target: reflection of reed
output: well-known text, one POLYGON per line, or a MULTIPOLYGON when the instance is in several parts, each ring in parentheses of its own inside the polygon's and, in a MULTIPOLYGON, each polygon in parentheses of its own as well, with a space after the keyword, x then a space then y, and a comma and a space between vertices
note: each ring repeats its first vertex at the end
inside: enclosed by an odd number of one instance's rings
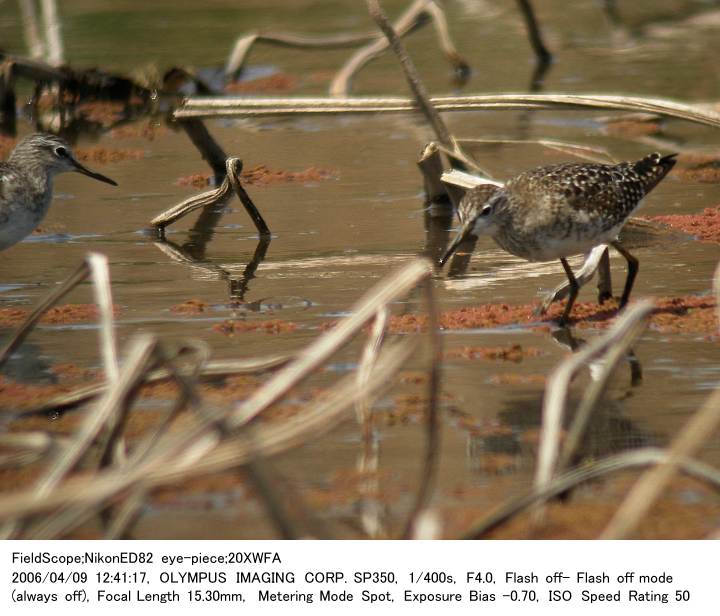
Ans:
POLYGON ((200 235, 193 235, 191 240, 181 246, 169 240, 156 241, 154 245, 176 262, 185 264, 209 273, 213 276, 227 281, 229 289, 229 299, 233 308, 241 308, 256 311, 260 310, 260 302, 245 303, 245 295, 249 288, 250 281, 255 278, 255 274, 259 265, 265 258, 270 242, 270 238, 263 238, 259 239, 252 257, 245 267, 242 274, 239 278, 222 266, 210 263, 205 261, 205 246, 213 234, 211 227, 207 227, 200 235), (199 236, 202 241, 197 241, 199 236))

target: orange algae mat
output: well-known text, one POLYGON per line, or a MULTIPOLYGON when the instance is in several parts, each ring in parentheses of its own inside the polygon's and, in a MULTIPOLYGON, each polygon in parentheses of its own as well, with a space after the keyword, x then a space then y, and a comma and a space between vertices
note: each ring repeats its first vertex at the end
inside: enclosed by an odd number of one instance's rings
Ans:
MULTIPOLYGON (((304 170, 298 171, 273 170, 262 163, 242 171, 241 176, 241 181, 248 185, 263 186, 271 184, 300 182, 301 183, 323 181, 337 177, 338 171, 311 166, 304 170)), ((190 186, 201 188, 208 186, 212 175, 205 173, 181 177, 177 183, 182 186, 190 186)))
POLYGON ((235 321, 227 320, 212 327, 214 331, 230 336, 238 333, 255 332, 263 332, 269 334, 291 333, 298 327, 295 323, 278 319, 272 319, 261 321, 235 321))
MULTIPOLYGON (((98 307, 94 304, 65 304, 51 308, 41 319, 40 322, 46 324, 66 324, 83 323, 95 321, 99 318, 99 312, 98 307)), ((7 327, 17 326, 23 322, 31 312, 21 308, 0 308, 0 325, 7 327)), ((113 312, 117 315, 120 311, 119 306, 113 306, 113 312)))
MULTIPOLYGON (((548 328, 562 313, 563 304, 559 303, 552 306, 545 316, 535 316, 536 304, 513 305, 509 304, 486 304, 443 312, 440 316, 441 329, 453 330, 497 328, 515 325, 548 328)), ((715 301, 711 296, 660 297, 655 300, 655 308, 650 317, 650 328, 665 333, 685 333, 714 335, 718 333, 715 311, 715 301)), ((612 300, 601 305, 590 302, 576 302, 571 315, 571 324, 581 328, 607 328, 617 314, 618 303, 612 300)), ((427 314, 408 314, 390 317, 390 330, 394 333, 406 333, 424 331, 427 326, 427 314)))
POLYGON ((694 236, 704 242, 709 242, 720 243, 720 206, 705 208, 701 214, 681 215, 666 215, 650 217, 645 219, 651 221, 660 223, 694 236))

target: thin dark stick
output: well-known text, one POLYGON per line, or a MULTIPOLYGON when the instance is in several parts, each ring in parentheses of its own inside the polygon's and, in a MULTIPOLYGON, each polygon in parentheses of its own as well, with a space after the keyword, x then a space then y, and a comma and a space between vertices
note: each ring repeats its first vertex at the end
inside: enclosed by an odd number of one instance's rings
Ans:
POLYGON ((90 268, 87 262, 84 260, 80 267, 67 279, 44 299, 40 305, 38 305, 32 313, 19 328, 12 338, 0 352, 0 367, 5 363, 10 356, 21 344, 46 311, 54 305, 63 297, 89 276, 90 272, 90 268))
POLYGON ((439 319, 431 279, 424 279, 422 286, 427 303, 428 319, 427 327, 430 350, 430 362, 428 384, 428 402, 425 419, 426 423, 426 449, 419 489, 412 509, 407 521, 403 534, 404 540, 413 537, 417 522, 423 512, 427 507, 432 496, 437 467, 440 439, 440 427, 438 411, 438 404, 441 381, 442 345, 439 327, 439 319))
POLYGON ((454 141, 445 124, 436 110, 429 101, 429 96, 422 82, 415 66, 407 53, 404 43, 397 35, 382 9, 378 0, 366 0, 369 12, 387 38, 394 52, 398 57, 411 90, 420 109, 431 125, 439 141, 448 148, 454 149, 454 141))
POLYGON ((525 20, 531 45, 539 63, 543 65, 547 65, 552 61, 553 57, 544 44, 538 22, 535 16, 533 8, 529 0, 516 0, 519 8, 525 20))
POLYGON ((276 527, 282 539, 297 539, 301 536, 287 512, 278 493, 274 488, 271 480, 265 468, 266 460, 259 459, 250 461, 244 468, 264 505, 269 516, 276 527))
POLYGON ((203 159, 209 164, 215 175, 218 183, 224 178, 226 171, 226 166, 225 162, 228 157, 220 146, 211 135, 201 120, 194 118, 178 120, 180 125, 201 154, 203 159))
POLYGON ((269 238, 271 234, 270 230, 259 211, 241 184, 240 175, 242 168, 242 161, 235 158, 227 160, 227 176, 231 184, 239 198, 256 227, 261 237, 269 238))

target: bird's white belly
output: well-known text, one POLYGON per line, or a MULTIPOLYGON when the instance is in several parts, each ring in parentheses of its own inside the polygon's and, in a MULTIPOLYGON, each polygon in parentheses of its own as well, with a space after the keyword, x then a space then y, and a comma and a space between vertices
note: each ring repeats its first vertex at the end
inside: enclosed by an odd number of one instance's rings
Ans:
POLYGON ((617 237, 623 225, 621 224, 612 228, 607 231, 584 237, 578 237, 574 235, 570 237, 559 239, 560 238, 547 237, 535 247, 531 260, 536 261, 547 261, 586 253, 596 246, 614 241, 617 237))

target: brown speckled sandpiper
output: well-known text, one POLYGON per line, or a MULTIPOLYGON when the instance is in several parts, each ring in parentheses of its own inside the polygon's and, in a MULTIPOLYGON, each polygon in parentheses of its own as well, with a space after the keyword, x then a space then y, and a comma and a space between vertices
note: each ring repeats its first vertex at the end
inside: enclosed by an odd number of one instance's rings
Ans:
POLYGON ((8 248, 21 240, 33 231, 48 211, 52 198, 54 176, 59 173, 73 171, 81 173, 98 180, 117 186, 116 182, 98 173, 92 172, 81 164, 74 158, 70 146, 62 139, 54 135, 37 133, 28 136, 18 143, 6 162, 0 162, 0 251, 8 248))
POLYGON ((610 243, 628 262, 628 274, 620 303, 621 309, 628 301, 638 269, 638 260, 616 241, 622 226, 639 206, 642 200, 667 174, 675 164, 675 154, 663 156, 655 152, 638 161, 615 164, 562 164, 535 168, 515 176, 499 189, 481 185, 468 191, 459 205, 459 215, 463 226, 440 261, 443 265, 469 235, 491 235, 504 250, 530 261, 561 260, 570 284, 570 295, 559 323, 566 323, 580 288, 565 257, 588 251, 599 244, 610 243))

